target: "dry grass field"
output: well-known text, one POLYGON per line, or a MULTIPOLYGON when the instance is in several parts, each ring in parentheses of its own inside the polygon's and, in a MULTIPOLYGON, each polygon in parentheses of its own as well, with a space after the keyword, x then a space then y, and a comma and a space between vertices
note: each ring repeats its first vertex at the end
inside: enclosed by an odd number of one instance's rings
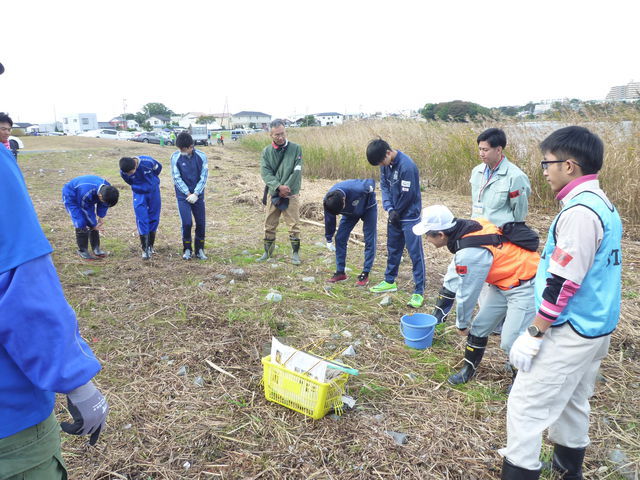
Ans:
MULTIPOLYGON (((180 224, 170 173, 171 148, 77 137, 25 137, 25 149, 19 161, 44 230, 54 248, 53 257, 69 302, 77 312, 81 332, 104 365, 96 381, 111 403, 108 427, 95 447, 87 447, 84 439, 63 434, 63 453, 72 479, 92 480, 105 479, 494 479, 499 477, 500 458, 496 450, 505 444, 506 388, 510 381, 497 337, 492 338, 477 377, 467 385, 451 388, 445 378, 461 364, 464 340, 453 332, 451 322, 437 330, 432 348, 420 352, 405 347, 398 321, 411 310, 405 305, 411 292, 410 262, 401 264, 398 292, 386 308, 379 305, 380 298, 354 285, 363 257, 362 246, 349 244, 350 281, 325 289, 335 266, 331 253, 315 243, 323 241, 323 229, 307 223, 302 229, 302 266, 290 265, 286 229, 280 228, 275 260, 262 265, 254 262, 261 251, 263 213, 258 154, 239 145, 204 148, 209 157, 210 174, 207 195, 207 262, 181 260, 180 224), (349 379, 346 392, 357 400, 354 409, 316 421, 263 399, 261 358, 268 351, 272 335, 291 345, 331 357, 353 344, 357 353, 349 362, 362 373, 349 379), (60 200, 62 185, 74 176, 93 173, 103 176, 121 189, 120 203, 107 214, 103 243, 112 254, 104 261, 85 263, 75 253, 74 231, 60 200), (150 262, 142 262, 129 188, 119 177, 117 163, 122 155, 148 154, 162 162, 162 215, 156 243, 157 254, 150 262), (284 297, 280 303, 266 302, 265 296, 274 289, 284 297), (398 445, 388 432, 406 433, 406 443, 398 445)), ((591 445, 587 451, 586 478, 616 480, 625 478, 609 458, 613 449, 624 453, 627 473, 640 469, 640 332, 640 244, 627 237, 624 243, 623 313, 592 401, 591 445)), ((421 311, 430 312, 451 254, 425 246, 428 280, 426 305, 421 311)), ((460 217, 468 214, 468 198, 452 189, 427 186, 424 192, 424 204, 445 203, 460 217)), ((321 199, 333 180, 304 180, 302 198, 309 220, 321 221, 321 199)), ((371 281, 380 281, 385 265, 385 228, 382 214, 379 221, 379 246, 371 281)), ((545 233, 554 213, 548 209, 533 209, 529 222, 545 233)), ((55 410, 60 420, 69 418, 61 395, 55 410)))

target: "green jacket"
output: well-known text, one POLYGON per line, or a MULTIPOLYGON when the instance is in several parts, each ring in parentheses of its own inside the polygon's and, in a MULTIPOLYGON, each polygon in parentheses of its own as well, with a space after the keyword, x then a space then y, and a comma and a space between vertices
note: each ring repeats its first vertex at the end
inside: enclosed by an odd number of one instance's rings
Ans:
POLYGON ((297 144, 289 142, 283 154, 280 150, 276 150, 271 144, 263 149, 261 160, 261 174, 262 178, 269 189, 269 194, 272 196, 280 185, 287 185, 291 190, 291 195, 297 195, 301 189, 302 171, 302 148, 297 144))

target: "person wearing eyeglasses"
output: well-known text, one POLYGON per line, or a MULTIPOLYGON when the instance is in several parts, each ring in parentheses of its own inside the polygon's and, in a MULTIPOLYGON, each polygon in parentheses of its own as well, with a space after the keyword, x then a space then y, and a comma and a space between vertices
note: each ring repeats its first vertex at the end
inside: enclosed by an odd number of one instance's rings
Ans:
POLYGON ((593 393, 600 364, 608 352, 611 334, 618 324, 621 303, 622 225, 618 212, 599 185, 598 174, 603 165, 604 147, 599 137, 583 127, 571 126, 553 132, 540 145, 544 158, 541 164, 545 178, 562 208, 551 224, 535 280, 535 297, 537 313, 528 330, 516 339, 510 351, 510 361, 519 371, 509 397, 507 409, 507 446, 498 452, 503 456, 502 479, 539 479, 541 466, 539 458, 543 431, 548 429, 548 439, 554 444, 552 466, 567 479, 583 479, 582 466, 589 440, 589 399, 593 393))
POLYGON ((281 217, 283 216, 289 230, 289 238, 292 249, 291 264, 298 265, 302 262, 299 255, 300 245, 300 220, 299 216, 300 204, 299 197, 302 179, 302 150, 299 145, 288 141, 284 121, 276 118, 270 125, 270 136, 273 142, 263 150, 261 158, 261 175, 265 185, 263 203, 267 208, 264 227, 264 254, 256 261, 263 262, 272 257, 275 246, 276 232, 281 217))

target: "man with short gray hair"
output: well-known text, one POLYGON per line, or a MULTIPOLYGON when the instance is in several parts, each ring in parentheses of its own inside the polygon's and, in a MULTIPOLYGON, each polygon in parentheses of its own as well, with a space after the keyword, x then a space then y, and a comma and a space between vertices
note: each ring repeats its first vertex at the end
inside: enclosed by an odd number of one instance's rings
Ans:
POLYGON ((257 260, 262 263, 272 256, 275 245, 276 231, 282 215, 289 229, 289 236, 292 248, 291 263, 298 266, 301 262, 299 255, 300 243, 299 195, 302 177, 302 150, 300 146, 287 140, 284 120, 276 119, 270 123, 270 136, 273 142, 263 150, 261 160, 261 175, 266 185, 263 201, 267 208, 265 221, 264 254, 257 260))

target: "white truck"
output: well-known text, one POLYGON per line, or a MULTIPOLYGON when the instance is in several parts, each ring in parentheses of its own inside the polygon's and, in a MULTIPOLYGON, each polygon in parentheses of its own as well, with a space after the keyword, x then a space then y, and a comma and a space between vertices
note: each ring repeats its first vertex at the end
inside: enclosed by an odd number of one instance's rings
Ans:
POLYGON ((200 125, 196 124, 190 126, 189 131, 193 139, 195 145, 202 145, 206 146, 209 145, 209 137, 207 127, 206 125, 200 125))

